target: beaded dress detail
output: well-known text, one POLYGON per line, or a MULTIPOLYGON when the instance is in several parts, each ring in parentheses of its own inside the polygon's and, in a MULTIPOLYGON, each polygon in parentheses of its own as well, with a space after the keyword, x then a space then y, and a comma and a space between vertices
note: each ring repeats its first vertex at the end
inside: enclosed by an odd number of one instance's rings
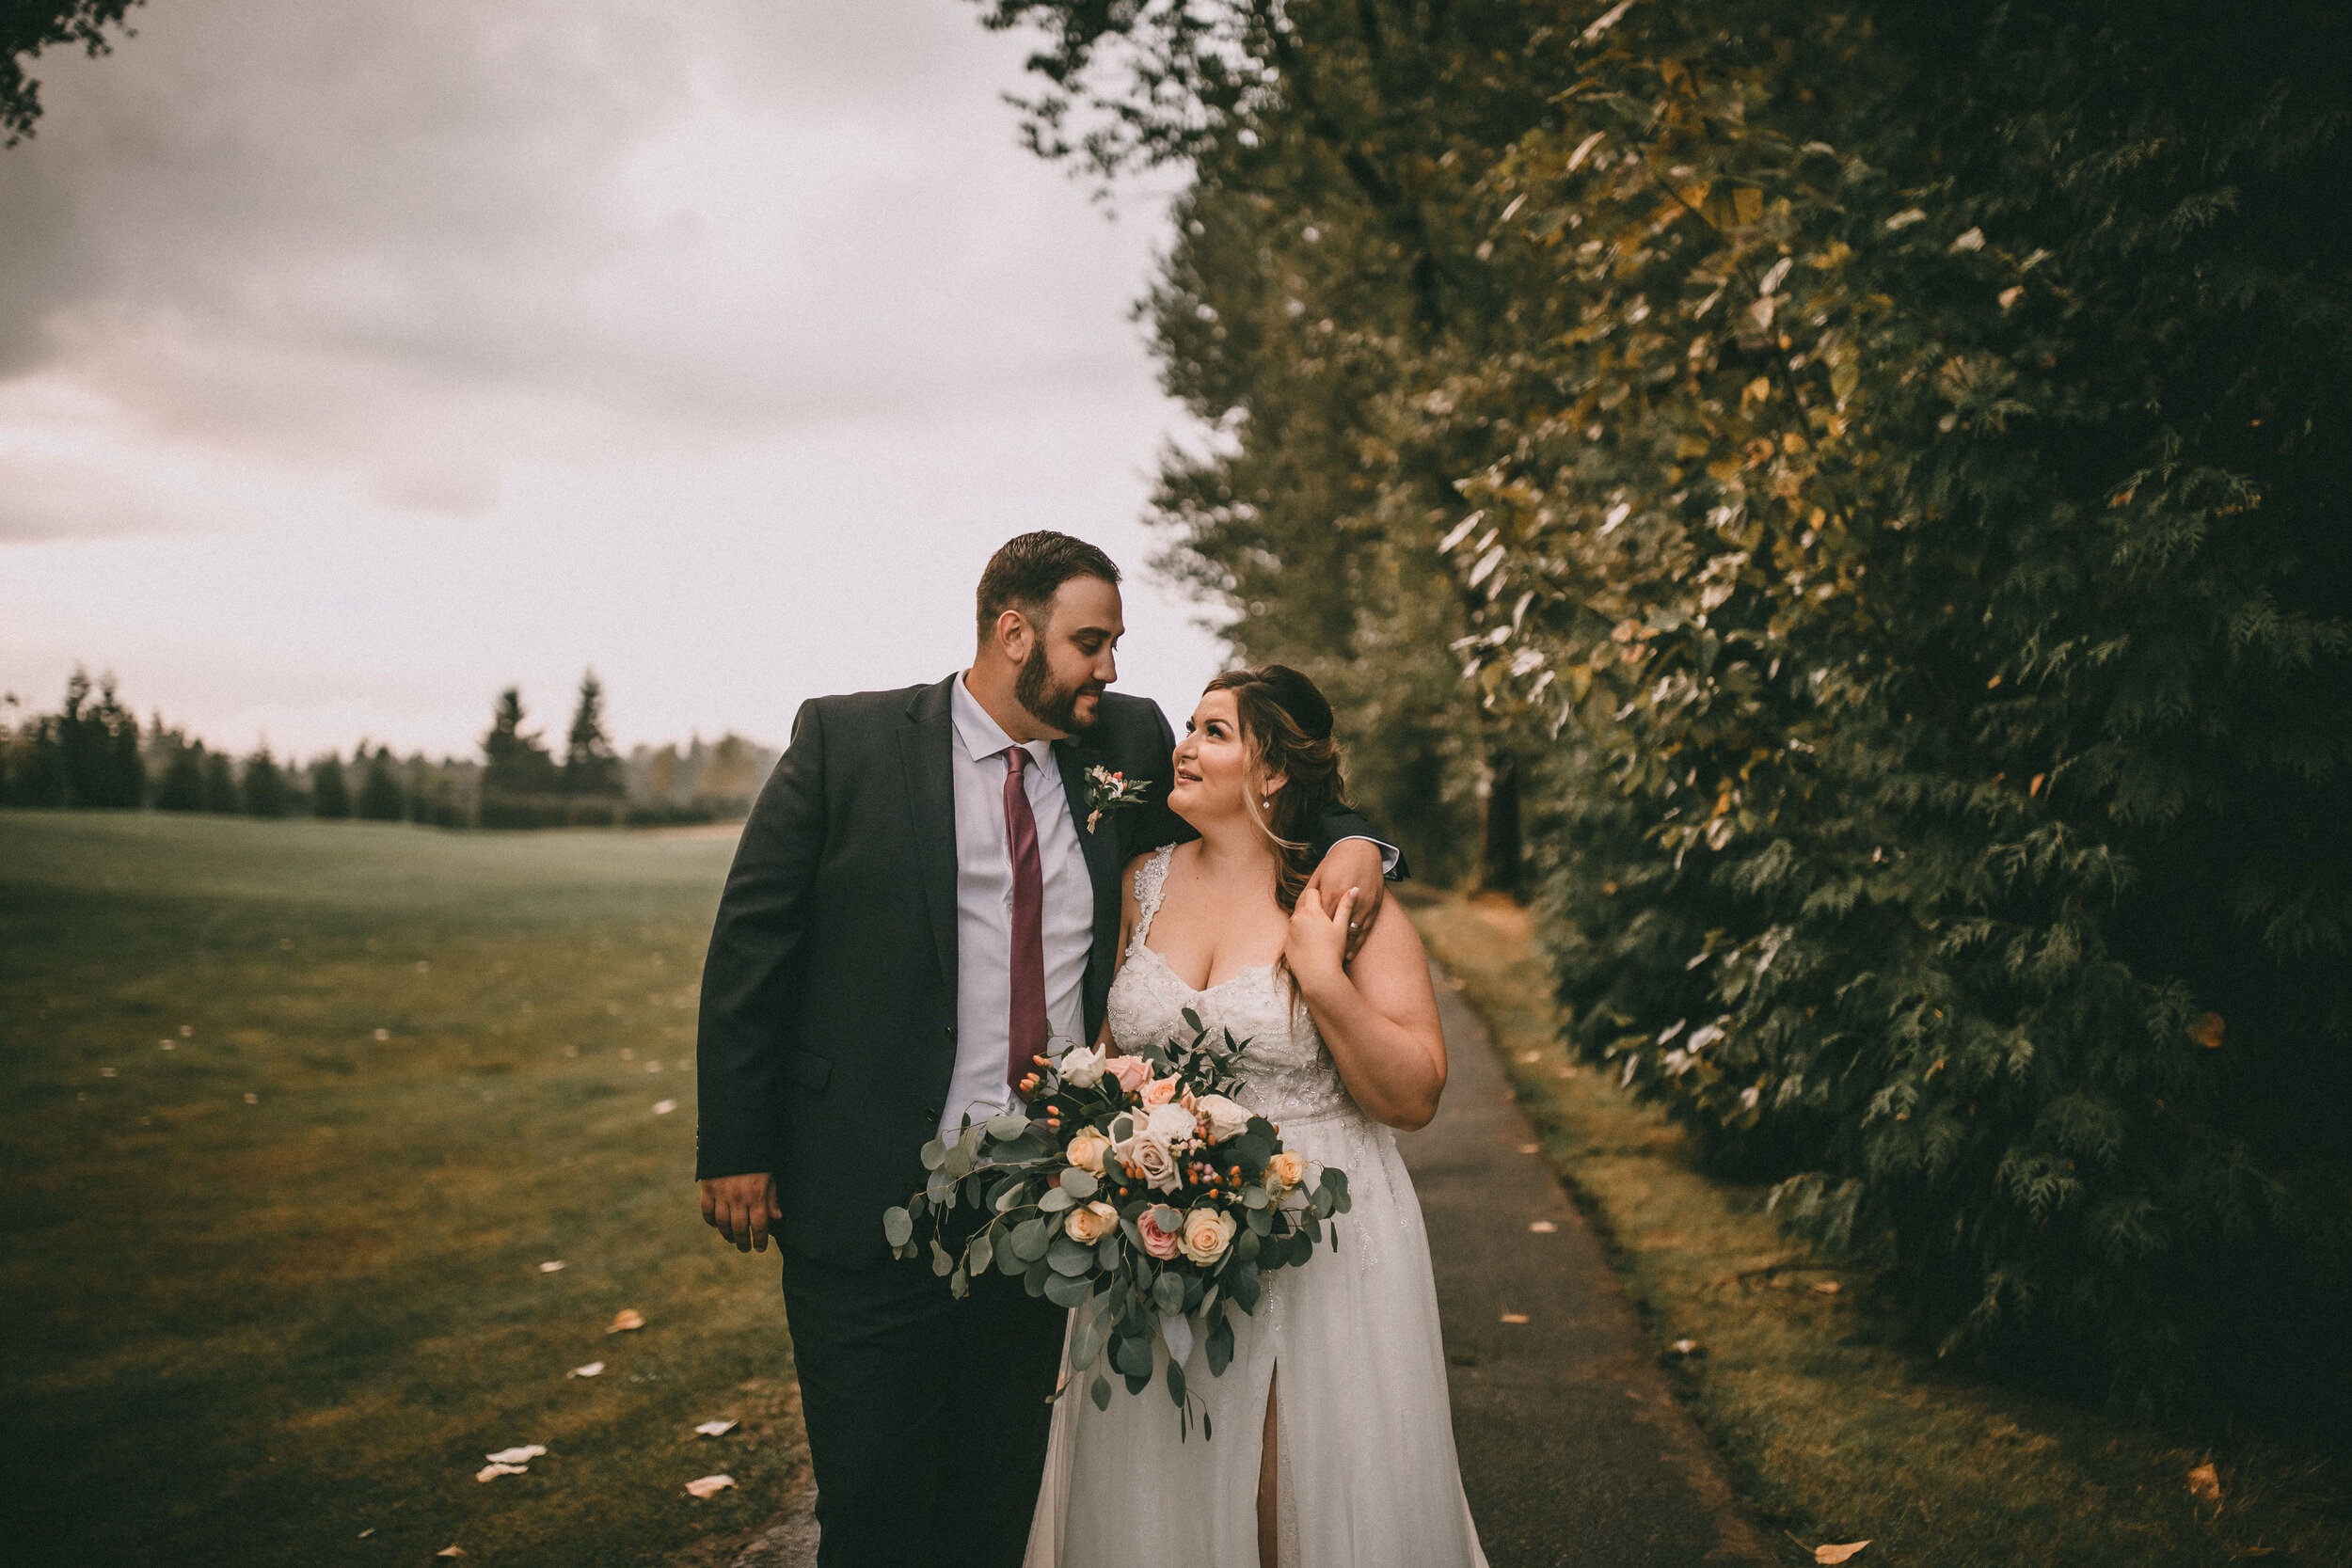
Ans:
POLYGON ((1120 1051, 1192 1037, 1186 1008, 1210 1031, 1246 1040, 1238 1100, 1276 1123, 1287 1147, 1348 1173, 1352 1204, 1311 1262, 1268 1275, 1255 1315, 1224 1307, 1235 1330, 1234 1358, 1220 1376, 1209 1373, 1200 1341, 1185 1362, 1186 1385, 1212 1418, 1214 1438, 1180 1438, 1177 1411, 1157 1382, 1136 1396, 1115 1385, 1106 1411, 1074 1386, 1057 1403, 1046 1469, 1025 1568, 1190 1568, 1258 1562, 1255 1503, 1267 1399, 1279 1377, 1277 1464, 1280 1568, 1486 1568, 1460 1482, 1423 1219, 1391 1132, 1358 1109, 1311 1017, 1281 970, 1262 964, 1201 990, 1184 983, 1145 939, 1163 900, 1172 849, 1161 849, 1136 871, 1139 919, 1108 998, 1108 1028, 1120 1051))

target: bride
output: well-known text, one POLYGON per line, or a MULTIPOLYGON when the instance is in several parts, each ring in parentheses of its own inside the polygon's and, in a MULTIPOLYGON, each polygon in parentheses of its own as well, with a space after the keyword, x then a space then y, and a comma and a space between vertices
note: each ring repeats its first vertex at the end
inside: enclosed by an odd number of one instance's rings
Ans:
POLYGON ((1218 676, 1204 693, 1177 749, 1168 805, 1201 836, 1131 863, 1104 1037, 1122 1052, 1192 1034, 1182 1013, 1247 1041, 1240 1100, 1276 1123, 1287 1147, 1347 1172, 1354 1206, 1309 1263, 1270 1273, 1254 1316, 1228 1308, 1235 1330, 1233 1358, 1220 1376, 1207 1373, 1204 1336, 1196 1336, 1184 1380, 1211 1417, 1180 1439, 1177 1411, 1166 1398, 1115 1393, 1104 1411, 1074 1387, 1056 1406, 1046 1474, 1031 1530, 1028 1568, 1485 1568, 1459 1480, 1431 1268, 1421 1211, 1390 1129, 1417 1130, 1435 1115, 1447 1066, 1427 962, 1413 927, 1401 916, 1377 922, 1354 960, 1343 959, 1354 893, 1329 910, 1308 889, 1311 827, 1343 789, 1329 705, 1304 674, 1272 665, 1218 676))

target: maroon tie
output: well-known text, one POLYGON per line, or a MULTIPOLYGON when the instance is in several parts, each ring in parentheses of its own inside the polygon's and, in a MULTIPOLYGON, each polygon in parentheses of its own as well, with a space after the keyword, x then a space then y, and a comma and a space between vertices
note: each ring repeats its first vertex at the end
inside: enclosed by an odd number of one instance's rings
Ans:
POLYGON ((1048 1028, 1044 987, 1041 925, 1042 881, 1036 824, 1025 790, 1024 766, 1028 759, 1025 749, 1016 744, 1006 752, 1008 770, 1004 790, 1004 805, 1012 878, 1008 1081, 1017 1091, 1021 1080, 1035 1069, 1034 1057, 1045 1050, 1048 1028))

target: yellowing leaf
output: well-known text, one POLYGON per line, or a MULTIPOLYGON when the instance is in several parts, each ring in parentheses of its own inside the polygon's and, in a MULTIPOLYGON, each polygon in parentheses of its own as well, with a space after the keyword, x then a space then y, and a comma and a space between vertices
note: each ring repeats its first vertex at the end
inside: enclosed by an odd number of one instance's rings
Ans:
POLYGON ((724 1489, 732 1487, 735 1483, 730 1476, 721 1474, 701 1478, 686 1483, 686 1490, 696 1498, 707 1498, 724 1489))
POLYGON ((702 1435, 714 1437, 723 1435, 739 1424, 735 1419, 714 1419, 699 1423, 694 1429, 696 1433, 702 1435))
POLYGON ((453 1559, 461 1557, 465 1555, 463 1549, 454 1544, 442 1549, 436 1554, 437 1557, 453 1559))
POLYGON ((1530 1322, 1529 1315, 1521 1313, 1505 1313, 1501 1315, 1500 1322, 1506 1324, 1524 1324, 1530 1322))
POLYGON ((644 1320, 636 1309, 620 1309, 606 1332, 609 1334, 640 1329, 644 1325, 644 1320))
POLYGON ((1736 221, 1743 225, 1756 222, 1763 211, 1763 197, 1761 191, 1752 187, 1735 187, 1731 195, 1736 221))
MULTIPOLYGON (((2219 1014, 2210 1011, 2201 1015, 2192 1026, 2190 1032, 2192 1037, 2206 1049, 2217 1049, 2223 1044, 2227 1023, 2219 1014)), ((2210 1472, 2211 1465, 2203 1467, 2210 1472)))
POLYGON ((1821 1544, 1815 1549, 1814 1560, 1819 1564, 1836 1564, 1845 1562, 1863 1550, 1871 1541, 1867 1540, 1842 1544, 1821 1544))
POLYGON ((571 1370, 565 1375, 569 1378, 590 1378, 599 1375, 605 1369, 605 1363, 597 1360, 571 1370))
POLYGON ((518 1465, 525 1464, 532 1459, 545 1455, 548 1450, 542 1445, 534 1444, 510 1448, 485 1455, 492 1464, 518 1465))
POLYGON ((2217 1505, 2224 1499, 2215 1465, 2209 1461, 2190 1470, 2187 1475, 2188 1489, 2197 1499, 2217 1505))
POLYGON ((501 1476, 529 1473, 526 1465, 501 1463, 491 1463, 477 1472, 475 1478, 478 1482, 486 1482, 501 1476))
POLYGON ((1537 1220, 1529 1226, 1530 1232, 1535 1234, 1555 1234, 1559 1228, 1556 1223, 1549 1220, 1537 1220))

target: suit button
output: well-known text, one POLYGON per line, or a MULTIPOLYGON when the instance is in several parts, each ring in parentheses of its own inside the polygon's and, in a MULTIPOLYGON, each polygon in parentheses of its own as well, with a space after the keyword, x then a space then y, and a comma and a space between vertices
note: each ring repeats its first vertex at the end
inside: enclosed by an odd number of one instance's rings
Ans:
POLYGON ((945 1037, 951 1041, 955 1039, 957 1035, 957 1028, 955 1024, 949 1023, 944 1027, 945 1037))
POLYGON ((936 1106, 926 1106, 923 1111, 923 1116, 928 1122, 936 1124, 940 1117, 940 1108, 936 1106))

